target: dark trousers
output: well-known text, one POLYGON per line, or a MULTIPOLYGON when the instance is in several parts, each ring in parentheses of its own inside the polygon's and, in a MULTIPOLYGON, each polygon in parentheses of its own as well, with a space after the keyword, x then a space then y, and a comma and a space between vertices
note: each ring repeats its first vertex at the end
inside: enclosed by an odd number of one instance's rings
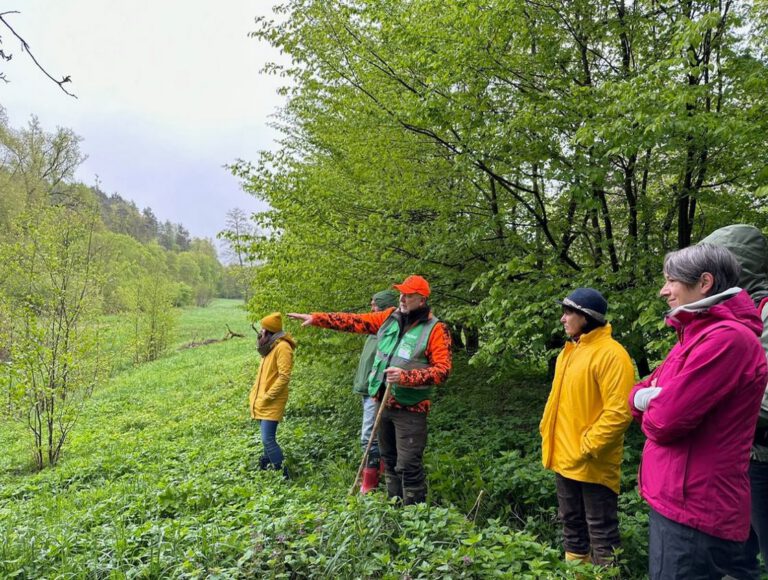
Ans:
POLYGON ((746 564, 743 555, 744 544, 715 537, 690 527, 673 521, 663 516, 651 508, 649 516, 649 580, 720 580, 726 576, 738 580, 757 580, 760 576, 756 569, 746 564))
POLYGON ((592 554, 593 563, 606 565, 613 563, 613 550, 620 546, 618 519, 617 494, 609 488, 600 484, 575 481, 556 473, 556 480, 558 503, 558 515, 563 527, 564 547, 566 552, 583 555, 592 554))
POLYGON ((385 465, 388 495, 404 499, 404 503, 419 503, 426 500, 426 481, 423 463, 423 455, 427 440, 427 414, 386 407, 382 412, 378 433, 379 449, 385 465))
POLYGON ((751 490, 751 523, 750 536, 745 546, 747 562, 758 570, 757 553, 762 553, 764 567, 768 572, 768 462, 751 460, 749 470, 751 490))

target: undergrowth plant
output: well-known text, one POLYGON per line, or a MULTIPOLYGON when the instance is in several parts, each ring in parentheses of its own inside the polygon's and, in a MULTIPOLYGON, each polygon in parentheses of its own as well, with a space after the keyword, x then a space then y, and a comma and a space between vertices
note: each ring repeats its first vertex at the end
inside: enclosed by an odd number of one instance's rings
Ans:
MULTIPOLYGON (((365 496, 347 496, 359 458, 359 402, 350 389, 356 354, 303 358, 302 330, 292 329, 299 342, 288 407, 279 435, 293 479, 285 482, 279 473, 258 470, 261 447, 257 425, 248 418, 247 395, 259 364, 244 310, 234 301, 216 301, 207 309, 184 309, 173 344, 178 348, 163 359, 137 366, 126 366, 91 398, 57 469, 39 473, 28 472, 11 424, 0 427, 0 576, 24 578, 495 578, 607 578, 612 572, 562 562, 553 478, 540 467, 537 424, 548 386, 538 373, 521 374, 502 386, 457 357, 455 375, 438 393, 430 419, 430 439, 426 460, 430 489, 428 504, 401 508, 388 502, 382 490, 365 496), (246 336, 189 347, 220 336, 227 327, 246 336)), ((643 576, 646 515, 635 491, 622 494, 623 578, 643 576)))

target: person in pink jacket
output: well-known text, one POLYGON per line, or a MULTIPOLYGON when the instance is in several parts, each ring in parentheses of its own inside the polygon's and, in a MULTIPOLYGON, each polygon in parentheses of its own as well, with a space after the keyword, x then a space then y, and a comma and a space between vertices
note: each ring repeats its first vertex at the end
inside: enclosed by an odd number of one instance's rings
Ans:
POLYGON ((650 506, 649 573, 650 579, 720 578, 728 574, 737 579, 754 577, 742 558, 742 545, 748 538, 750 526, 750 491, 748 475, 750 449, 768 371, 759 338, 763 324, 748 293, 736 287, 741 267, 727 248, 701 243, 666 255, 664 263, 665 282, 660 292, 670 307, 665 322, 677 330, 678 342, 656 370, 633 388, 628 401, 647 438, 638 477, 640 493, 650 506))

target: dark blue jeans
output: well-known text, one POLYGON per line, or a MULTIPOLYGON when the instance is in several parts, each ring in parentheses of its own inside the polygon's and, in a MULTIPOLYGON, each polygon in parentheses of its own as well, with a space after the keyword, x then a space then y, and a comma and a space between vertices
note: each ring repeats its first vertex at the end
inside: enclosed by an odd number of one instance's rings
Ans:
POLYGON ((749 470, 751 490, 751 525, 750 536, 745 547, 747 561, 756 569, 760 569, 757 560, 758 553, 762 554, 764 568, 768 571, 768 462, 751 460, 749 470))
POLYGON ((743 557, 744 543, 719 538, 673 521, 663 516, 651 508, 649 516, 649 580, 720 580, 726 576, 739 580, 759 580, 759 572, 747 563, 743 557))
POLYGON ((278 421, 268 420, 261 419, 260 424, 261 438, 265 454, 269 461, 276 469, 281 469, 284 457, 281 449, 276 440, 276 433, 279 423, 278 421))

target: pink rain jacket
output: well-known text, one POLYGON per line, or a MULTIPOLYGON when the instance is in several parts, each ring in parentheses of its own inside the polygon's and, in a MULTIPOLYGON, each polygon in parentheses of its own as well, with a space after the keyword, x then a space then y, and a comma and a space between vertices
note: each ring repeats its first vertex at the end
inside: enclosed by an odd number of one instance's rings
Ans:
POLYGON ((761 319, 749 295, 743 291, 701 312, 679 311, 666 322, 677 329, 678 341, 661 365, 646 379, 633 388, 629 400, 634 417, 640 422, 647 437, 638 479, 641 496, 659 513, 671 520, 726 540, 745 542, 749 535, 750 517, 749 455, 762 396, 768 375, 765 355, 758 338, 762 331, 761 319), (654 378, 661 391, 643 413, 634 408, 634 395, 638 389, 649 386, 654 378))

